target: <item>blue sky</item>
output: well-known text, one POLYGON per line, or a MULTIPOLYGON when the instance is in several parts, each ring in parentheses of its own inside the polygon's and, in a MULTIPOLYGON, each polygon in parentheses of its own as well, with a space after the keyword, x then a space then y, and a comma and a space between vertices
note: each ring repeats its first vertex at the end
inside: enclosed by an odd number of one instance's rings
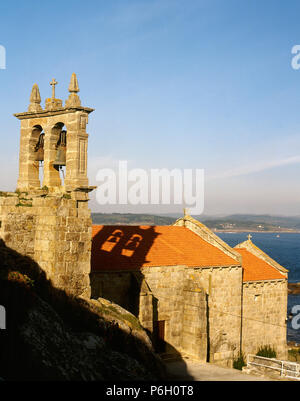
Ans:
MULTIPOLYGON (((293 45, 300 44, 300 1, 256 0, 121 0, 51 1, 13 1, 0 3, 0 45, 5 46, 7 53, 7 68, 0 71, 0 115, 1 119, 0 182, 1 189, 14 190, 17 178, 19 137, 19 122, 11 114, 27 110, 32 84, 37 82, 43 99, 51 96, 50 80, 55 77, 58 82, 56 96, 64 100, 69 96, 67 90, 72 72, 76 72, 79 82, 82 104, 96 109, 89 119, 89 174, 91 183, 95 184, 96 169, 113 165, 119 160, 129 160, 129 166, 143 168, 205 168, 205 213, 260 213, 300 215, 300 70, 293 70, 291 66, 293 45)), ((92 202, 93 210, 106 210, 92 202)), ((151 208, 151 212, 167 212, 158 208, 151 208)))

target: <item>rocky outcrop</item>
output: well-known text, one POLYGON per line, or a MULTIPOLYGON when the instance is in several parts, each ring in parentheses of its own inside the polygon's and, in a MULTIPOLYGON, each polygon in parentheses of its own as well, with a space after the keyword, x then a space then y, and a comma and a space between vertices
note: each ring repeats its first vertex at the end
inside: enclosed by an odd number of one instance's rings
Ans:
POLYGON ((37 264, 32 259, 23 256, 5 246, 4 242, 0 240, 0 304, 6 308, 7 322, 7 330, 0 330, 0 376, 6 380, 82 380, 86 381, 99 380, 155 380, 165 378, 165 372, 161 360, 153 351, 151 341, 134 316, 122 308, 103 299, 95 300, 73 297, 58 289, 54 288, 37 264))
POLYGON ((123 380, 135 380, 154 379, 153 375, 140 363, 135 359, 126 354, 114 350, 108 345, 105 337, 98 336, 90 332, 73 332, 67 328, 62 320, 54 310, 45 302, 37 298, 34 306, 28 313, 27 318, 20 328, 20 337, 25 347, 28 358, 34 359, 33 373, 41 379, 68 380, 110 380, 114 379, 123 380))

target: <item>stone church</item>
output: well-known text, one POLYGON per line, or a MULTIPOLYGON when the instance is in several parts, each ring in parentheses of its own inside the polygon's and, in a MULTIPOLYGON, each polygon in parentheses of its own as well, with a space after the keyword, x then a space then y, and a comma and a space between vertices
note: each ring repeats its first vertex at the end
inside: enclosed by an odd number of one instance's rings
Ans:
POLYGON ((44 270, 54 285, 74 295, 97 299, 101 297, 118 304, 137 316, 151 337, 156 348, 160 352, 190 355, 201 360, 229 366, 241 351, 247 354, 256 352, 260 346, 269 345, 275 348, 278 358, 286 358, 287 275, 288 271, 254 245, 250 238, 233 249, 204 225, 186 214, 171 226, 92 226, 91 213, 88 207, 89 194, 95 187, 89 186, 87 175, 88 118, 93 109, 81 106, 77 76, 73 73, 69 87, 69 96, 64 103, 55 96, 56 81, 52 79, 52 98, 47 98, 43 109, 38 85, 33 86, 27 111, 15 115, 21 122, 20 142, 19 175, 16 192, 0 192, 0 234, 7 246, 33 258, 44 270))
POLYGON ((170 353, 175 352, 196 357, 203 362, 207 361, 229 366, 242 349, 245 354, 256 353, 261 346, 268 345, 274 347, 279 358, 286 358, 287 271, 253 244, 250 238, 233 249, 229 246, 203 224, 186 214, 172 226, 93 226, 93 233, 91 267, 91 285, 93 298, 103 297, 121 305, 139 317, 141 323, 151 334, 156 347, 163 352, 170 353))

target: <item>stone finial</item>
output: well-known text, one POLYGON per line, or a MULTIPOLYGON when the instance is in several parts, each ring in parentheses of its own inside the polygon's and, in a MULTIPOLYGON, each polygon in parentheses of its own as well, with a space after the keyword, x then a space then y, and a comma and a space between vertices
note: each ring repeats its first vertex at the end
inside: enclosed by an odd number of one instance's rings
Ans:
POLYGON ((73 73, 71 77, 71 81, 69 87, 69 92, 72 93, 78 93, 79 91, 79 87, 77 77, 75 73, 73 73))
POLYGON ((188 208, 184 208, 184 217, 187 217, 189 215, 189 211, 188 208))
POLYGON ((38 112, 43 110, 40 104, 41 102, 41 98, 38 85, 35 83, 32 88, 31 94, 30 97, 30 104, 28 108, 28 111, 31 112, 38 112))
POLYGON ((79 91, 79 87, 77 77, 75 73, 73 73, 71 77, 70 85, 69 86, 69 90, 70 94, 68 100, 67 98, 65 106, 68 107, 74 107, 81 106, 81 102, 79 97, 77 94, 79 91))
POLYGON ((248 241, 251 241, 252 235, 250 233, 248 236, 248 241))

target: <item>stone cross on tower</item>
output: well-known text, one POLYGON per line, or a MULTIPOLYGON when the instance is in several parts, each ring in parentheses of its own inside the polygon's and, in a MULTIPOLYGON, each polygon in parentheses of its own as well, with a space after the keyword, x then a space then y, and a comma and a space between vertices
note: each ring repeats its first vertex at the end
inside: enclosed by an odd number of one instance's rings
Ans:
POLYGON ((248 236, 248 241, 251 241, 252 235, 250 233, 248 236))
POLYGON ((52 85, 52 98, 54 101, 55 97, 55 86, 59 83, 53 78, 51 82, 50 83, 51 87, 52 85))
POLYGON ((49 83, 52 87, 52 98, 46 99, 45 110, 40 105, 41 100, 38 86, 35 84, 32 91, 30 102, 30 106, 27 112, 19 113, 14 115, 21 121, 21 133, 19 167, 19 176, 17 188, 23 191, 45 187, 54 191, 65 192, 91 189, 88 184, 87 169, 87 157, 88 135, 86 131, 86 127, 88 123, 88 116, 93 110, 93 109, 82 106, 78 95, 79 87, 76 75, 73 72, 69 89, 70 95, 66 102, 65 107, 62 104, 62 100, 55 98, 55 86, 58 82, 54 79, 49 83), (66 167, 64 183, 62 183, 59 172, 56 168, 57 146, 62 129, 66 130, 65 167, 66 167), (39 163, 37 160, 37 154, 35 151, 41 132, 44 132, 44 145, 43 182, 40 182, 39 175, 39 163))

